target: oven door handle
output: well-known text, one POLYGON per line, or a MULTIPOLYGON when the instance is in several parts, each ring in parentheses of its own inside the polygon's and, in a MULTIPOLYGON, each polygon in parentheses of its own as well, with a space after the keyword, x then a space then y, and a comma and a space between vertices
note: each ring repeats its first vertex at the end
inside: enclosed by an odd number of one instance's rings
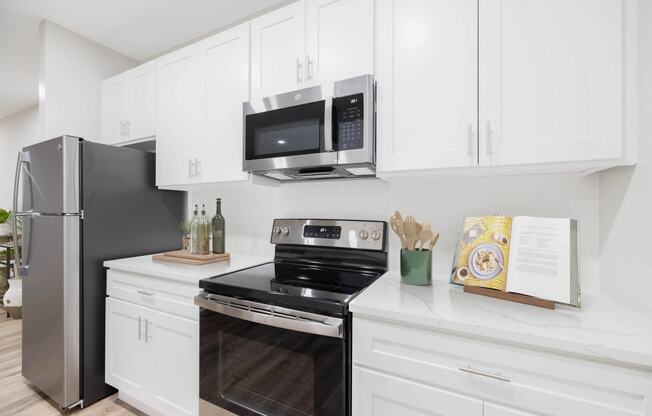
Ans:
POLYGON ((338 338, 343 338, 343 319, 329 317, 285 309, 269 305, 259 304, 234 299, 232 303, 221 296, 219 301, 212 299, 212 295, 202 293, 194 298, 194 303, 202 308, 227 316, 263 325, 316 335, 338 338))

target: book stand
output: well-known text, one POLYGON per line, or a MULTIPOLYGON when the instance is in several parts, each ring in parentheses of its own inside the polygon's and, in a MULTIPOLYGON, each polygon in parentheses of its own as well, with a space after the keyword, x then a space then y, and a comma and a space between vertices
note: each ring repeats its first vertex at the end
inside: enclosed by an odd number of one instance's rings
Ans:
POLYGON ((555 309, 555 302, 526 295, 506 292, 494 289, 471 286, 464 285, 464 292, 476 294, 496 298, 535 306, 553 310, 555 309))

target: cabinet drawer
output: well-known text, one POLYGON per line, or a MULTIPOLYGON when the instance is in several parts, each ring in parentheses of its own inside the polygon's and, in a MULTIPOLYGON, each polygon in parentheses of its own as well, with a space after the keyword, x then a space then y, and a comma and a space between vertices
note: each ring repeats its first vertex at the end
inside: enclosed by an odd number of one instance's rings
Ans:
POLYGON ((144 275, 108 270, 107 275, 107 295, 114 298, 130 302, 168 313, 198 321, 198 308, 194 303, 194 297, 200 291, 196 283, 185 283, 144 275))
POLYGON ((429 386, 369 370, 356 367, 353 371, 353 416, 428 416, 432 415, 453 416, 483 416, 483 404, 481 400, 442 390, 429 386))
POLYGON ((583 414, 613 416, 650 415, 649 405, 652 394, 652 373, 617 366, 584 359, 480 339, 354 317, 353 361, 355 365, 373 369, 437 387, 521 409, 537 409, 537 414, 559 416, 583 414))

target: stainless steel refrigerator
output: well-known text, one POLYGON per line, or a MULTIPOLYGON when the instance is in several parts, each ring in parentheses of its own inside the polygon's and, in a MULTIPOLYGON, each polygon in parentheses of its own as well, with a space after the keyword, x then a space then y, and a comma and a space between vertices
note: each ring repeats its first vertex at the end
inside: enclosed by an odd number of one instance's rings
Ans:
POLYGON ((24 377, 63 408, 81 405, 87 406, 113 392, 112 388, 104 383, 104 363, 106 274, 102 264, 105 260, 181 248, 181 241, 178 226, 183 214, 184 193, 157 190, 155 186, 155 155, 141 151, 98 144, 75 137, 64 136, 24 148, 18 157, 14 190, 14 211, 22 220, 22 238, 15 265, 17 274, 23 281, 23 308, 22 373, 24 377))

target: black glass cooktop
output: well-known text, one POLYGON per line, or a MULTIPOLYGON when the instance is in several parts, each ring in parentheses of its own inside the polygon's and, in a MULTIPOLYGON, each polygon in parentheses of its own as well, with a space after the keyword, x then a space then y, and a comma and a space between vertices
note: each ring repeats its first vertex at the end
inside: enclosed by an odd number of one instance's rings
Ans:
POLYGON ((281 262, 271 262, 259 266, 224 275, 206 279, 200 281, 200 287, 210 293, 239 298, 311 312, 342 315, 346 313, 348 302, 356 295, 378 278, 382 273, 374 271, 338 268, 281 262))

